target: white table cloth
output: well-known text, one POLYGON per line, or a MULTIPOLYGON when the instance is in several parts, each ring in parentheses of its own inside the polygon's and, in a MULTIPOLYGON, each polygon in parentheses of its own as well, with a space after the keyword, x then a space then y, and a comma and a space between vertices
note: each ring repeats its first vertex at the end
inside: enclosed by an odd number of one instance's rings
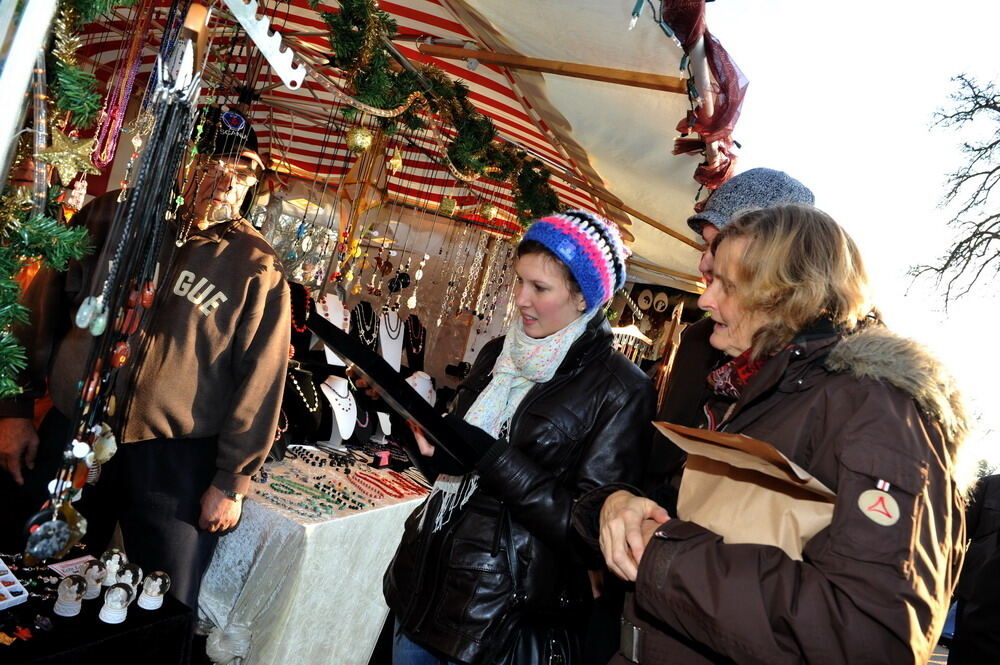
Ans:
POLYGON ((420 503, 427 489, 405 481, 413 478, 360 465, 352 470, 356 477, 373 474, 406 487, 406 492, 379 493, 377 485, 352 480, 337 469, 311 467, 298 458, 268 467, 268 482, 255 484, 245 503, 243 521, 233 533, 222 537, 202 585, 199 602, 200 628, 209 631, 208 653, 220 665, 271 665, 276 663, 358 665, 367 664, 388 611, 382 597, 382 576, 398 545, 406 518, 420 503), (336 510, 329 515, 309 514, 310 497, 318 497, 314 482, 329 483, 356 498, 364 497, 362 508, 336 510), (295 509, 295 500, 306 503, 306 510, 295 509))

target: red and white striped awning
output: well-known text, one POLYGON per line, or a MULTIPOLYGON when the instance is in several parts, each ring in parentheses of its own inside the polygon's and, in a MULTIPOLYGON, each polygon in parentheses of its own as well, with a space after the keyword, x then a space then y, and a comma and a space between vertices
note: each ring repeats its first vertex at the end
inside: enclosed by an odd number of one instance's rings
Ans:
MULTIPOLYGON (((474 44, 491 51, 675 75, 682 52, 654 23, 641 21, 634 32, 626 31, 633 0, 562 0, 539 3, 532 0, 383 0, 378 6, 397 20, 399 36, 394 47, 413 63, 431 63, 469 87, 469 101, 493 121, 501 137, 529 151, 563 175, 549 180, 563 204, 590 210, 615 218, 634 239, 632 249, 641 261, 675 273, 696 275, 697 250, 607 202, 615 199, 685 236, 694 237, 684 224, 699 188, 692 178, 697 159, 671 155, 673 127, 688 108, 687 96, 482 64, 471 70, 461 61, 429 57, 418 50, 419 39, 474 44), (601 201, 586 190, 610 193, 601 201)), ((264 156, 273 167, 319 184, 336 186, 358 158, 347 149, 343 102, 310 75, 296 91, 285 87, 245 37, 222 3, 216 3, 212 22, 214 43, 205 78, 219 86, 214 93, 225 103, 235 102, 232 84, 251 86, 259 97, 249 111, 264 156)), ((405 131, 388 139, 387 155, 398 149, 405 166, 388 179, 388 196, 434 210, 446 196, 456 199, 459 209, 473 216, 481 203, 491 203, 500 209, 494 222, 513 226, 516 218, 509 187, 486 179, 461 183, 439 164, 441 149, 428 131, 405 131)), ((330 49, 320 11, 338 11, 336 1, 324 0, 313 10, 308 0, 260 0, 260 9, 293 50, 316 61, 330 49)), ((88 28, 82 54, 102 66, 99 75, 106 79, 116 67, 130 35, 134 10, 121 10, 88 28)), ((154 28, 143 55, 142 71, 149 71, 162 34, 170 0, 154 0, 154 28)), ((634 267, 630 272, 640 280, 693 289, 694 283, 634 267)), ((321 73, 336 84, 339 73, 327 67, 321 73)))

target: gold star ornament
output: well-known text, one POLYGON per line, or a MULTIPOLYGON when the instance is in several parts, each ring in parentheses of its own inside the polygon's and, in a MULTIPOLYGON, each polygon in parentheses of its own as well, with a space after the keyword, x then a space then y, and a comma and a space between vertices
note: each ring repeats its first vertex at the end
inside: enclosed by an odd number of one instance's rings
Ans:
POLYGON ((75 140, 58 129, 53 128, 51 134, 51 147, 39 152, 38 160, 54 166, 58 172, 63 186, 68 186, 77 173, 81 171, 91 174, 101 173, 92 163, 89 156, 93 149, 95 139, 75 140))

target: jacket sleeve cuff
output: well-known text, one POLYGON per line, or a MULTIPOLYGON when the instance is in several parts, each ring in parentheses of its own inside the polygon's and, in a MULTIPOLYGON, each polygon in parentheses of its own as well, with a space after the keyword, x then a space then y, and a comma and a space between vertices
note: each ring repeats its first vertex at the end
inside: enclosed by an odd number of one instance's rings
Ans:
POLYGON ((6 399, 0 401, 0 417, 34 418, 34 399, 26 396, 18 396, 6 399))
POLYGON ((698 524, 678 519, 671 519, 658 528, 646 548, 641 559, 636 582, 637 588, 655 589, 659 593, 663 593, 668 588, 668 578, 673 562, 677 555, 689 545, 686 541, 713 533, 698 524))
POLYGON ((587 545, 593 548, 599 548, 600 524, 600 513, 605 500, 612 494, 620 490, 624 490, 639 496, 643 495, 641 491, 625 483, 613 483, 590 490, 578 498, 574 505, 571 517, 572 525, 587 545))
POLYGON ((250 486, 250 475, 238 474, 217 469, 216 473, 211 484, 224 491, 229 491, 241 494, 247 494, 250 486))

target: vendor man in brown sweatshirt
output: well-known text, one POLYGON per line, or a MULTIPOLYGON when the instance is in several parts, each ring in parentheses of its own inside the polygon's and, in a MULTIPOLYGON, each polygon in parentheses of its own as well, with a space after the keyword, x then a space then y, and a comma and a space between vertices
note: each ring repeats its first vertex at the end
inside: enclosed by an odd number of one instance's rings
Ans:
MULTIPOLYGON (((144 330, 129 339, 134 355, 115 387, 116 409, 111 424, 119 444, 117 455, 104 465, 97 485, 86 489, 77 506, 90 524, 87 540, 98 556, 119 522, 127 555, 146 570, 163 570, 172 576, 171 594, 195 607, 201 576, 210 561, 219 533, 237 525, 251 475, 262 465, 275 434, 287 361, 290 331, 289 291, 274 250, 240 213, 241 204, 263 169, 252 127, 239 113, 209 110, 196 159, 184 189, 184 203, 160 253, 155 304, 144 330)), ((0 402, 0 473, 0 501, 13 508, 0 517, 0 536, 8 544, 15 535, 23 546, 24 513, 39 509, 72 427, 67 415, 72 414, 92 337, 71 320, 93 281, 99 251, 61 273, 41 271, 24 297, 31 311, 31 325, 17 332, 30 357, 23 396, 0 402), (34 398, 42 396, 47 388, 55 405, 36 432, 31 419, 34 398)), ((104 242, 117 205, 118 192, 109 192, 81 209, 73 223, 86 225, 97 248, 104 242)))

